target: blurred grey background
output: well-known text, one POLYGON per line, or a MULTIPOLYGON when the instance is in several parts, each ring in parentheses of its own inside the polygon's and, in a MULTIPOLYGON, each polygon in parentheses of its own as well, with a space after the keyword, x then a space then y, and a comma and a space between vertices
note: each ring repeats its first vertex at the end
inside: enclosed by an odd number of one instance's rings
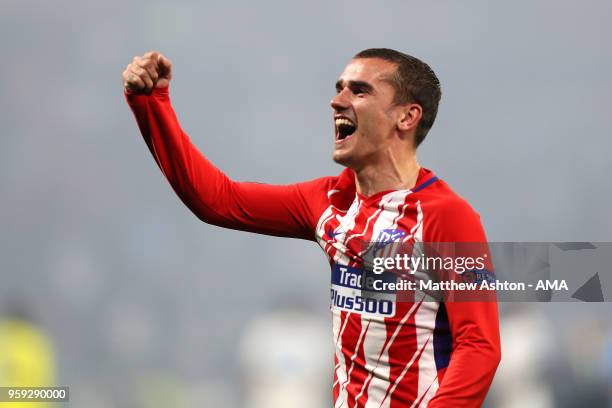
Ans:
MULTIPOLYGON (((392 47, 426 60, 440 76, 444 94, 436 124, 420 150, 420 164, 433 169, 479 211, 490 241, 612 241, 611 188, 612 120, 610 114, 612 87, 612 3, 604 0, 478 1, 450 1, 214 2, 178 1, 85 2, 4 0, 0 4, 0 118, 2 133, 0 140, 0 312, 9 318, 22 315, 45 335, 53 350, 55 383, 71 386, 71 407, 217 407, 302 406, 281 394, 276 402, 260 402, 269 386, 258 369, 285 379, 287 389, 304 383, 319 393, 309 406, 327 406, 332 360, 328 294, 329 274, 324 256, 315 244, 223 230, 200 223, 176 198, 148 153, 123 96, 120 75, 133 56, 157 48, 175 64, 171 95, 182 126, 211 160, 235 179, 287 183, 338 173, 341 169, 331 161, 332 129, 330 102, 338 75, 353 54, 368 47, 392 47), (307 356, 263 345, 304 340, 297 332, 311 326, 307 356)), ((488 404, 495 407, 535 407, 608 406, 612 392, 612 307, 608 304, 554 304, 502 305, 503 358, 488 404)))

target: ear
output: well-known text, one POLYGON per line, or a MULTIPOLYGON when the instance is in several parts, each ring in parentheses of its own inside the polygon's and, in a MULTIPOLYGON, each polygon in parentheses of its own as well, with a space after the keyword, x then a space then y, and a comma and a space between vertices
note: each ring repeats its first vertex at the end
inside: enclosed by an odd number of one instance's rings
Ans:
POLYGON ((399 115, 397 123, 397 127, 399 131, 406 132, 415 130, 419 123, 422 116, 422 108, 419 104, 413 103, 402 105, 399 108, 399 115))

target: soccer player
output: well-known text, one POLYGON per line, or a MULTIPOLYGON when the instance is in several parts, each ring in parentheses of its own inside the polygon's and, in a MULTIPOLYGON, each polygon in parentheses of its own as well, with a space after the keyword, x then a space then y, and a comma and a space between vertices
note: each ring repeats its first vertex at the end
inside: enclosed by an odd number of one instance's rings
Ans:
POLYGON ((419 407, 440 408, 481 406, 500 360, 500 349, 497 306, 495 302, 424 301, 423 297, 400 301, 387 292, 383 298, 369 298, 360 290, 368 242, 391 241, 410 244, 433 242, 486 242, 478 214, 430 170, 420 167, 415 152, 434 123, 441 94, 439 81, 429 66, 417 58, 389 49, 368 49, 357 54, 347 65, 336 83, 336 95, 330 100, 335 127, 333 159, 347 168, 337 175, 290 185, 273 185, 232 181, 204 157, 181 128, 170 102, 169 85, 172 75, 171 61, 156 51, 134 58, 123 73, 126 97, 150 152, 180 199, 204 222, 219 226, 258 233, 317 241, 327 256, 332 272, 332 308, 335 357, 333 393, 335 407, 419 407), (348 273, 359 279, 346 279, 348 273))

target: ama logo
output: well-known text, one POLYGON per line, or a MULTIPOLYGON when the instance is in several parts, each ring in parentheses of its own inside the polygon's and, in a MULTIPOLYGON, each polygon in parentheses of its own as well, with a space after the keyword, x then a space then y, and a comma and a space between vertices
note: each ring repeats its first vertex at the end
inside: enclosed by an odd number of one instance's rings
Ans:
POLYGON ((406 232, 399 229, 383 229, 379 234, 378 238, 374 242, 374 249, 380 249, 392 243, 397 241, 405 236, 406 232))

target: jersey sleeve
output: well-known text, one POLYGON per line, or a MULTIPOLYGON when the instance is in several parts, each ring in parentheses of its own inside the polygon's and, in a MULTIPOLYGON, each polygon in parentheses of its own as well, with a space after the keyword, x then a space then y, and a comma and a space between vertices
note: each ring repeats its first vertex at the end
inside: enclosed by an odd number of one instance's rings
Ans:
POLYGON ((171 105, 168 88, 155 88, 151 94, 126 94, 127 101, 134 114, 143 138, 159 167, 178 196, 191 211, 204 222, 223 227, 264 234, 313 240, 316 221, 316 203, 326 197, 325 188, 332 178, 328 177, 290 185, 273 185, 249 182, 237 182, 230 179, 210 162, 193 144, 181 127, 171 105))
MULTIPOLYGON (((475 301, 447 301, 443 304, 446 308, 453 343, 450 363, 439 378, 440 386, 434 397, 429 403, 428 408, 468 407, 480 407, 485 399, 501 357, 501 350, 499 334, 498 308, 494 292, 488 292, 475 301)), ((429 242, 452 243, 456 256, 477 256, 476 252, 489 254, 486 239, 478 214, 463 200, 457 199, 436 215, 429 226, 430 236, 424 238, 429 242)), ((492 270, 489 261, 485 268, 492 270)))

